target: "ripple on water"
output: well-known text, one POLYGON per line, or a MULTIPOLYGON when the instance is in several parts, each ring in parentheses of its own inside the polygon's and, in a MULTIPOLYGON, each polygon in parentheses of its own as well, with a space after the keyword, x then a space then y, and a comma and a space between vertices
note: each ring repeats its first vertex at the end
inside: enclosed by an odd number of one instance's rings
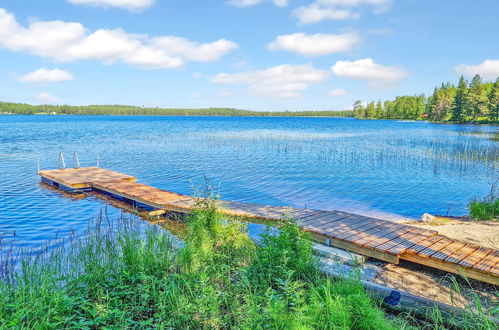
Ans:
MULTIPOLYGON (((195 117, 0 116, 0 235, 4 235, 4 242, 14 242, 18 246, 32 249, 46 243, 48 239, 67 233, 71 227, 80 232, 86 228, 89 219, 96 217, 105 203, 95 198, 70 198, 65 194, 40 185, 36 172, 38 159, 43 168, 57 168, 57 154, 63 150, 69 159, 73 151, 78 151, 81 164, 85 166, 94 165, 99 157, 101 166, 136 176, 143 183, 185 194, 192 194, 194 187, 203 185, 205 177, 218 187, 224 199, 255 203, 324 209, 337 209, 390 219, 419 217, 423 212, 465 214, 467 201, 472 197, 485 195, 498 176, 499 160, 498 142, 486 137, 498 135, 498 126, 438 125, 420 122, 368 121, 334 118, 208 118, 195 117)), ((111 218, 120 216, 121 211, 109 206, 108 211, 111 218)), ((250 233, 259 232, 260 227, 251 226, 250 233)))

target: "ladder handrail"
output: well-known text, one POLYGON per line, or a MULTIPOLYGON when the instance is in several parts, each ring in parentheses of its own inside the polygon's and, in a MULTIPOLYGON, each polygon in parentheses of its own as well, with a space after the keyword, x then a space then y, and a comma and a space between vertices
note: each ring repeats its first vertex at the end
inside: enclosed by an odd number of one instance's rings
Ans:
POLYGON ((59 169, 66 168, 65 160, 64 159, 64 155, 62 151, 59 154, 58 165, 59 169), (62 163, 62 168, 61 166, 62 163))
POLYGON ((72 163, 72 167, 75 168, 79 168, 80 166, 80 164, 77 152, 75 150, 73 153, 72 163))

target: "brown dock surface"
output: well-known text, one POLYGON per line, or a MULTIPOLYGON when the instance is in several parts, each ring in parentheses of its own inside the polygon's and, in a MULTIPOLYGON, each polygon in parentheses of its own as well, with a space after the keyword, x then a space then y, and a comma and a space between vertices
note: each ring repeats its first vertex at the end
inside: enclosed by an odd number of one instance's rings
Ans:
MULTIPOLYGON (((439 235, 437 231, 425 229, 345 212, 304 209, 245 203, 232 201, 217 201, 222 213, 226 215, 246 219, 251 219, 269 222, 293 218, 303 230, 311 233, 314 239, 331 245, 370 257, 397 264, 401 259, 450 272, 496 285, 499 285, 499 251, 455 240, 439 235)), ((67 189, 90 189, 120 197, 149 206, 155 210, 153 214, 158 214, 173 211, 188 213, 195 208, 196 198, 171 192, 134 182, 134 177, 97 167, 62 169, 39 171, 41 177, 67 189)))

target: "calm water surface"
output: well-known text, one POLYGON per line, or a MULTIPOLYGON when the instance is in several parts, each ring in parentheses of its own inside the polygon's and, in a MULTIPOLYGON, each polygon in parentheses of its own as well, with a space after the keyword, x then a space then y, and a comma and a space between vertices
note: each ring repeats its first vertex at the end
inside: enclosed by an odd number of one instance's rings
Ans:
MULTIPOLYGON (((96 198, 74 199, 40 185, 36 172, 38 159, 42 169, 57 168, 57 153, 64 151, 69 164, 72 151, 78 152, 82 166, 93 166, 99 156, 101 166, 137 177, 141 183, 185 194, 192 194, 193 186, 202 185, 205 177, 220 187, 223 199, 256 203, 325 209, 338 209, 390 219, 417 218, 424 212, 459 215, 465 214, 468 199, 487 194, 499 174, 499 144, 496 140, 499 128, 491 125, 441 125, 422 122, 375 121, 338 118, 275 118, 80 116, 0 116, 0 238, 21 247, 33 248, 58 235, 64 235, 70 228, 83 231, 88 220, 96 216, 105 203, 96 198)), ((119 210, 108 207, 111 217, 120 214, 119 210)))

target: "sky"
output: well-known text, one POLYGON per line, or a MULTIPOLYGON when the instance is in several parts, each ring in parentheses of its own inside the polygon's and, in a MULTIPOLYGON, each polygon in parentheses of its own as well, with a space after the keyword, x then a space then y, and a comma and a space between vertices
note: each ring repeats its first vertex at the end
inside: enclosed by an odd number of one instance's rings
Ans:
POLYGON ((434 87, 448 81, 455 82, 462 73, 468 79, 478 72, 485 80, 494 81, 499 75, 499 0, 186 0, 0 0, 0 101, 40 104, 122 104, 152 107, 187 108, 228 107, 266 111, 285 110, 338 110, 350 108, 356 100, 366 101, 391 99, 398 95, 431 94, 434 87))

